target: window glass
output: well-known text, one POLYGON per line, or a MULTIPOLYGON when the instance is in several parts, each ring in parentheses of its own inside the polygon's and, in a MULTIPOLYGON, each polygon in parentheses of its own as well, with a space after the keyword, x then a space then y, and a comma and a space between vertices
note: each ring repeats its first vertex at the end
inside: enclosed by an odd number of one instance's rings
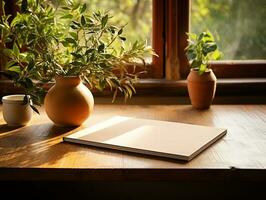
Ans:
POLYGON ((88 0, 82 0, 81 2, 87 3, 89 10, 94 11, 100 10, 103 11, 108 11, 113 16, 112 21, 113 24, 122 26, 126 25, 124 31, 124 35, 128 38, 126 39, 132 43, 136 40, 140 40, 147 41, 148 45, 151 45, 152 38, 152 0, 88 0))
POLYGON ((241 60, 266 59, 266 25, 265 21, 266 17, 266 0, 191 0, 191 12, 190 31, 197 33, 207 29, 214 33, 214 34, 218 40, 218 44, 223 54, 223 60, 241 60))
MULTIPOLYGON (((122 27, 125 26, 123 30, 123 37, 126 37, 126 45, 133 45, 136 40, 146 42, 148 46, 152 46, 152 0, 52 0, 53 5, 74 5, 78 3, 86 3, 87 12, 98 12, 96 11, 106 12, 107 11, 111 17, 110 23, 116 26, 122 27)), ((152 55, 145 58, 146 63, 152 63, 152 55)))

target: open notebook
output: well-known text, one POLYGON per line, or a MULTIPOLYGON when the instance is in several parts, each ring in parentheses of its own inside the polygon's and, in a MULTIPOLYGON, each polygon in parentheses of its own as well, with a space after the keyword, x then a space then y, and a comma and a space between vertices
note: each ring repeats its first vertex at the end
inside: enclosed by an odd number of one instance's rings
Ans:
POLYGON ((64 141, 88 145, 132 152, 178 159, 189 161, 190 160, 213 143, 226 134, 226 129, 217 128, 172 122, 125 117, 121 116, 116 116, 94 125, 72 134, 68 136, 64 137, 64 141))

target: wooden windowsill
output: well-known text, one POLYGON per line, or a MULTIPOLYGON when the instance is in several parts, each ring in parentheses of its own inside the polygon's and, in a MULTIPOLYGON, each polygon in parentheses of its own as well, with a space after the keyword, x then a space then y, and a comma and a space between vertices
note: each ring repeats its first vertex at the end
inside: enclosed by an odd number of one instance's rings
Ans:
MULTIPOLYGON (((218 79, 217 84, 217 95, 235 95, 239 94, 248 95, 256 94, 259 95, 266 95, 266 78, 240 78, 238 79, 218 79)), ((187 81, 185 80, 172 81, 163 79, 142 79, 137 86, 138 91, 143 91, 143 93, 154 94, 169 96, 174 96, 183 95, 187 96, 187 81)))

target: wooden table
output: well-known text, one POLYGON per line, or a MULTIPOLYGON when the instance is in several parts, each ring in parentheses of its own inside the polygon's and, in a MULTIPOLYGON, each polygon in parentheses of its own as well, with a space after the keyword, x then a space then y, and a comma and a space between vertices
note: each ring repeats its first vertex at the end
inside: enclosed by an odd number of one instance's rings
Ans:
POLYGON ((255 195, 262 191, 266 184, 266 105, 214 105, 208 110, 193 110, 190 105, 173 104, 167 105, 167 99, 162 98, 161 104, 151 104, 147 103, 135 105, 115 104, 96 104, 93 114, 82 127, 74 128, 59 128, 54 126, 43 111, 39 117, 36 113, 29 125, 21 128, 12 128, 7 126, 2 117, 2 110, 0 106, 0 187, 6 191, 16 188, 26 188, 27 183, 37 191, 41 188, 46 188, 46 191, 58 192, 67 196, 80 194, 84 196, 110 197, 113 193, 119 199, 127 199, 132 195, 138 199, 144 196, 154 199, 165 197, 173 198, 178 197, 185 197, 189 194, 194 197, 210 195, 212 197, 226 197, 232 193, 239 196, 255 195), (184 162, 151 156, 147 156, 74 144, 63 142, 62 137, 101 121, 109 118, 115 115, 118 115, 187 123, 219 127, 228 129, 227 135, 189 162, 184 162), (66 188, 83 191, 69 194, 66 188), (83 192, 93 188, 89 193, 83 192))

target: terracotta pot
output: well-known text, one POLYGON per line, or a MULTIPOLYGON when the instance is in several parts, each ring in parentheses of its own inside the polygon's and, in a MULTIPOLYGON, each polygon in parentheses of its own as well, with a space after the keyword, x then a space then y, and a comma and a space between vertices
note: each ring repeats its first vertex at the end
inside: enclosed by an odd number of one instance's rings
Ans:
POLYGON ((192 69, 189 74, 187 78, 188 90, 191 103, 194 108, 200 109, 204 109, 209 108, 212 103, 213 99, 215 95, 216 88, 216 84, 217 80, 215 75, 212 70, 210 70, 201 75, 199 75, 197 70, 192 69))
POLYGON ((73 76, 65 77, 59 77, 59 76, 55 78, 56 82, 54 86, 49 90, 45 98, 44 102, 45 110, 49 118, 58 126, 79 126, 89 117, 93 110, 94 105, 94 101, 93 96, 89 89, 84 85, 79 77, 71 77, 73 76))

